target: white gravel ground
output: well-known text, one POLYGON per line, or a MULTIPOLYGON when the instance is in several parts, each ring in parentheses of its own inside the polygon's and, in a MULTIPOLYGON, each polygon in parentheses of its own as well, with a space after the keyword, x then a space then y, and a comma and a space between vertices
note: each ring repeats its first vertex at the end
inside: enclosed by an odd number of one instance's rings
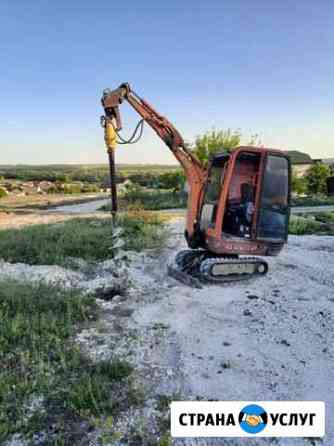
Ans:
MULTIPOLYGON (((180 380, 173 381, 174 391, 181 389, 182 394, 192 399, 196 398, 226 400, 322 400, 326 402, 327 417, 326 436, 322 444, 330 446, 334 444, 334 362, 334 237, 291 236, 287 248, 276 258, 270 259, 270 271, 266 277, 240 284, 220 286, 209 286, 197 291, 180 285, 164 290, 163 298, 151 303, 144 303, 134 312, 135 323, 144 328, 155 321, 168 327, 167 367, 180 369, 180 380)), ((264 438, 255 444, 310 445, 314 440, 304 439, 274 441, 264 438)), ((183 233, 181 227, 175 236, 171 252, 179 249, 182 242, 178 235, 183 233)), ((155 266, 158 289, 166 282, 160 274, 165 269, 155 266)), ((170 381, 168 377, 160 382, 160 386, 170 391, 170 381)), ((250 444, 249 440, 234 442, 230 439, 226 444, 250 444)), ((201 441, 197 444, 225 444, 221 440, 216 443, 201 441)))
MULTIPOLYGON (((266 277, 238 284, 219 286, 206 286, 201 289, 191 289, 166 276, 166 262, 183 246, 183 220, 177 220, 173 225, 168 249, 161 253, 132 254, 132 267, 126 272, 133 283, 127 297, 116 297, 110 302, 99 301, 104 310, 103 328, 87 330, 78 336, 78 340, 93 357, 111 357, 115 355, 125 357, 134 364, 137 370, 137 381, 152 399, 158 394, 166 394, 185 399, 246 400, 322 400, 326 402, 327 424, 324 440, 300 439, 264 439, 210 440, 200 439, 174 441, 174 445, 255 445, 304 446, 318 445, 332 446, 334 442, 334 310, 334 237, 291 236, 288 245, 277 258, 269 259, 270 271, 266 277)), ((30 280, 44 278, 63 282, 66 286, 79 285, 90 291, 114 281, 112 262, 103 262, 94 277, 87 277, 83 272, 70 272, 59 267, 0 264, 0 277, 8 276, 30 280)), ((119 421, 119 430, 125 430, 136 422, 136 413, 119 421)), ((154 406, 148 403, 144 411, 148 428, 155 415, 154 406)))

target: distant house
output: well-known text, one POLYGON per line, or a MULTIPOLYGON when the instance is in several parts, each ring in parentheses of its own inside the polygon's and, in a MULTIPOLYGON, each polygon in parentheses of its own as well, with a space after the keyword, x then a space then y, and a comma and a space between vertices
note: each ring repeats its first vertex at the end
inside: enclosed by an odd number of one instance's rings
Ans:
POLYGON ((21 185, 23 187, 29 188, 33 188, 35 187, 35 183, 32 181, 28 181, 26 182, 22 182, 21 185))
POLYGON ((47 181, 40 181, 37 187, 37 192, 40 193, 47 193, 50 191, 55 189, 55 185, 53 182, 47 181))
POLYGON ((323 158, 321 159, 315 159, 314 162, 319 162, 329 166, 334 173, 334 158, 323 158))
POLYGON ((14 188, 15 190, 15 182, 14 184, 10 182, 6 181, 5 182, 1 182, 0 185, 0 186, 4 188, 9 192, 11 192, 14 188))
POLYGON ((314 164, 314 160, 311 157, 311 156, 306 153, 299 151, 295 150, 285 151, 289 155, 292 167, 293 174, 297 176, 297 177, 301 177, 305 175, 309 168, 314 164))
POLYGON ((23 193, 26 195, 32 195, 37 193, 37 189, 33 181, 28 181, 30 182, 24 182, 18 186, 18 187, 22 193, 23 193))

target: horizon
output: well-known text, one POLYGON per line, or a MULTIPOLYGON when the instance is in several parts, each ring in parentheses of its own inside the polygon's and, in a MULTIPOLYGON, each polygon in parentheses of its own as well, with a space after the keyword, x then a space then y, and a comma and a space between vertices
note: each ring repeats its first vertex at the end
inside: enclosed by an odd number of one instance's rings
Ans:
MULTIPOLYGON (((263 146, 286 150, 299 150, 315 158, 328 158, 333 156, 332 122, 334 93, 331 87, 334 68, 333 58, 334 32, 331 21, 334 11, 334 4, 325 0, 321 8, 310 1, 299 5, 289 0, 281 4, 256 0, 251 3, 241 0, 211 0, 205 3, 186 0, 181 4, 175 0, 163 5, 147 0, 131 9, 131 3, 112 5, 105 0, 101 0, 98 8, 87 1, 47 3, 40 0, 30 3, 3 1, 0 6, 0 31, 2 50, 2 74, 0 81, 2 106, 0 110, 1 154, 0 163, 4 165, 105 164, 107 159, 99 117, 102 113, 100 98, 104 87, 116 88, 123 81, 129 81, 133 88, 176 126, 186 141, 194 141, 195 137, 210 129, 241 129, 244 144, 252 134, 258 134, 263 146)), ((174 165, 178 162, 149 127, 145 125, 143 138, 137 145, 118 148, 117 164, 147 164, 174 165)), ((126 105, 121 108, 125 136, 131 133, 139 117, 126 105)))
MULTIPOLYGON (((53 167, 60 166, 58 167, 66 166, 83 167, 90 166, 94 166, 98 167, 103 166, 107 166, 109 169, 109 164, 107 160, 105 163, 101 162, 102 163, 63 163, 31 164, 27 163, 5 164, 0 164, 0 168, 9 167, 47 167, 51 166, 53 167)), ((115 166, 152 166, 152 167, 156 166, 169 167, 174 168, 178 167, 182 168, 180 164, 175 164, 143 163, 129 163, 117 162, 115 166)))
MULTIPOLYGON (((40 164, 30 163, 17 163, 7 164, 9 163, 0 164, 0 168, 11 167, 60 167, 64 166, 81 167, 105 167, 109 168, 109 163, 107 159, 106 162, 94 163, 74 163, 70 162, 64 163, 44 163, 40 164)), ((161 163, 157 162, 151 163, 129 162, 116 162, 116 166, 120 167, 125 166, 137 166, 152 167, 156 167, 183 168, 179 163, 161 163)), ((310 155, 300 150, 281 150, 284 152, 295 152, 301 154, 310 155)), ((314 161, 320 159, 327 160, 334 159, 334 157, 328 157, 312 158, 311 156, 311 160, 314 161)))

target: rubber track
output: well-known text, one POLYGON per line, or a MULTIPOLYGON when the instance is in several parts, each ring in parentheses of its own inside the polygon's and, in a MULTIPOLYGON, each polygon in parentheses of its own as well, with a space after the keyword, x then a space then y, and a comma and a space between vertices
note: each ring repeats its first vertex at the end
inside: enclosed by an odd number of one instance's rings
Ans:
POLYGON ((200 278, 208 282, 221 283, 227 282, 231 282, 243 280, 247 280, 254 277, 262 276, 266 274, 268 270, 268 264, 263 260, 259 258, 255 257, 245 257, 234 259, 227 257, 221 257, 219 258, 210 258, 206 259, 201 263, 200 268, 200 278), (216 276, 212 275, 211 272, 213 266, 218 264, 225 265, 246 265, 252 264, 260 266, 263 265, 265 268, 263 273, 258 272, 252 273, 243 273, 232 275, 222 276, 224 275, 216 276))
POLYGON ((232 282, 246 280, 266 274, 268 270, 268 263, 261 259, 256 257, 245 257, 237 258, 213 256, 212 254, 206 251, 182 250, 176 256, 173 265, 168 265, 168 272, 170 276, 189 286, 200 288, 202 283, 215 283, 213 284, 232 282), (254 273, 236 273, 238 274, 223 276, 225 275, 216 276, 212 275, 211 272, 213 266, 218 264, 229 265, 233 264, 244 265, 248 265, 253 264, 263 265, 265 269, 263 273, 256 272, 254 273))

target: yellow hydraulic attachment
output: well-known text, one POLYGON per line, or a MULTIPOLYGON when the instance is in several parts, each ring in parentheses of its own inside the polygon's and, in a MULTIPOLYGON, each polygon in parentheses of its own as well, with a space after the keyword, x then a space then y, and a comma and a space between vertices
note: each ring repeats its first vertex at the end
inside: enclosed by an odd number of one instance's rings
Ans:
POLYGON ((115 149, 117 145, 117 136, 114 128, 112 124, 109 120, 110 119, 106 119, 104 126, 104 138, 108 153, 109 152, 115 150, 115 149))

